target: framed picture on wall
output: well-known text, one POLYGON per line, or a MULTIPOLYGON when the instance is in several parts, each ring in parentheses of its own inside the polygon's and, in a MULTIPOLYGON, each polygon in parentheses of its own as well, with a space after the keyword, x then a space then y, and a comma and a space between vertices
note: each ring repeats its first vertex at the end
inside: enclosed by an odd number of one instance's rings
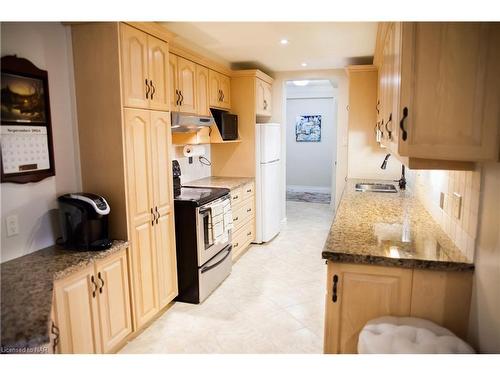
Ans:
POLYGON ((302 116, 297 116, 296 121, 295 129, 296 135, 296 142, 321 142, 321 115, 304 115, 302 116))
POLYGON ((14 56, 6 56, 1 58, 1 109, 0 120, 1 136, 0 140, 1 150, 0 168, 1 172, 1 182, 8 182, 21 183, 36 182, 48 177, 55 175, 54 159, 47 72, 38 68, 28 60, 14 56))

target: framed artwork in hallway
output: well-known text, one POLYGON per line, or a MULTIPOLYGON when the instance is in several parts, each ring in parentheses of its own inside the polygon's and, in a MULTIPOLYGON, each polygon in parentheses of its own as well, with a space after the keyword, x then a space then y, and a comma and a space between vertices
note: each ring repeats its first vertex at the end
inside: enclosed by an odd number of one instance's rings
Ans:
POLYGON ((321 142, 321 115, 304 115, 302 116, 297 116, 295 129, 296 135, 296 142, 321 142))

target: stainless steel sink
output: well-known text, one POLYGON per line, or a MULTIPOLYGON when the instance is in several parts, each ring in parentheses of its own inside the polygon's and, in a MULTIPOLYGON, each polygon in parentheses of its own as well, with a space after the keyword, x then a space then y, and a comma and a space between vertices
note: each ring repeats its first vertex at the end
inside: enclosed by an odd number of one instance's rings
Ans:
POLYGON ((391 184, 371 183, 358 183, 354 186, 356 191, 365 192, 372 192, 393 193, 397 193, 397 189, 396 189, 395 185, 391 184))

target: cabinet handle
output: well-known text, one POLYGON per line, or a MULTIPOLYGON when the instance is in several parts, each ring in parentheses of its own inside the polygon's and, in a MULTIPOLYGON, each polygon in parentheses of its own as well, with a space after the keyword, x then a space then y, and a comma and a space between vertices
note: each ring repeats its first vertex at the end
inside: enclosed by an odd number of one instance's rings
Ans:
POLYGON ((402 131, 402 140, 405 141, 406 141, 407 137, 407 132, 405 129, 404 124, 405 120, 408 116, 408 109, 409 108, 405 107, 403 109, 403 116, 400 122, 400 128, 402 131))
POLYGON ((267 110, 267 102, 265 99, 263 103, 264 103, 264 110, 267 110))
POLYGON ((53 321, 52 322, 51 329, 51 333, 55 335, 53 342, 53 351, 55 354, 58 345, 59 343, 60 331, 53 321))
POLYGON ((101 284, 101 286, 99 288, 99 293, 102 294, 103 286, 104 288, 105 283, 102 277, 101 278, 101 274, 102 273, 98 272, 98 279, 100 280, 101 284))
POLYGON ((384 137, 384 133, 382 129, 381 130, 381 125, 384 125, 384 119, 382 119, 378 125, 378 129, 380 133, 382 139, 384 137))
POLYGON ((151 100, 153 100, 153 95, 155 94, 155 90, 156 91, 154 86, 152 80, 150 80, 150 84, 152 89, 151 96, 151 100))
POLYGON ((238 216, 234 218, 233 217, 233 222, 238 220, 238 216))
POLYGON ((148 85, 148 81, 149 80, 145 79, 146 89, 146 99, 148 99, 149 94, 150 90, 149 83, 148 85))
POLYGON ((251 231, 247 233, 247 236, 249 236, 253 233, 251 231))
POLYGON ((233 247, 235 248, 239 246, 239 243, 238 242, 234 244, 233 247))
POLYGON ((248 211, 246 212, 251 212, 253 210, 250 208, 246 210, 248 211))
POLYGON ((183 101, 183 97, 182 92, 183 91, 179 90, 180 99, 180 103, 179 103, 182 107, 183 101))
POLYGON ((223 94, 222 90, 219 89, 219 101, 221 102, 223 99, 223 94))
POLYGON ((391 140, 392 138, 392 130, 391 130, 388 129, 388 124, 391 123, 391 129, 392 129, 392 113, 390 113, 389 119, 385 125, 385 128, 388 134, 388 139, 391 140))
POLYGON ((333 277, 333 287, 332 300, 335 304, 337 301, 337 289, 338 277, 339 276, 335 275, 333 277))
POLYGON ((155 206, 156 216, 156 224, 158 224, 158 221, 160 217, 160 214, 158 210, 157 206, 155 206))
POLYGON ((176 105, 179 105, 179 101, 180 95, 179 97, 179 92, 176 88, 175 92, 176 94, 176 105))
POLYGON ((223 90, 221 90, 222 96, 222 101, 224 101, 225 96, 223 90))
POLYGON ((93 292, 92 290, 92 295, 94 299, 96 296, 96 292, 98 288, 98 286, 96 282, 95 281, 94 275, 91 276, 91 281, 94 287, 93 292))
POLYGON ((233 196, 233 200, 234 200, 238 199, 238 195, 234 195, 236 196, 233 196))
POLYGON ((248 193, 252 192, 252 189, 249 189, 245 191, 248 193))
POLYGON ((380 100, 377 100, 376 109, 378 115, 380 112, 379 106, 380 104, 380 100))
POLYGON ((153 217, 151 222, 152 224, 153 227, 155 222, 155 217, 156 217, 153 211, 153 208, 150 209, 151 213, 152 217, 153 217))

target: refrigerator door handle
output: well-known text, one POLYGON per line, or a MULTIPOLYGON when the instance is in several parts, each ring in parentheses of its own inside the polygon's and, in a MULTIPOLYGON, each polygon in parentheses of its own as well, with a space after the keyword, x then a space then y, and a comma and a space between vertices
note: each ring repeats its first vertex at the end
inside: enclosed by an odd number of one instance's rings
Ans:
POLYGON ((279 157, 278 159, 276 159, 266 162, 260 163, 263 164, 268 164, 273 163, 279 161, 280 161, 279 157))

